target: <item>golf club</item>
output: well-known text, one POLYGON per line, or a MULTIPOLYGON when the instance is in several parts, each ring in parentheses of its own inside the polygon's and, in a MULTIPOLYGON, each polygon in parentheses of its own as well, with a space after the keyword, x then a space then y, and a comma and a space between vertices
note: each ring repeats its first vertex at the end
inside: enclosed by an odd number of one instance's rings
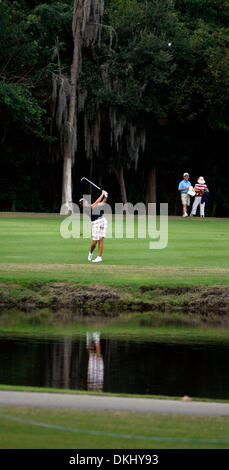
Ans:
POLYGON ((85 177, 83 177, 82 176, 81 181, 84 180, 85 180, 98 189, 102 191, 102 189, 91 181, 85 177))

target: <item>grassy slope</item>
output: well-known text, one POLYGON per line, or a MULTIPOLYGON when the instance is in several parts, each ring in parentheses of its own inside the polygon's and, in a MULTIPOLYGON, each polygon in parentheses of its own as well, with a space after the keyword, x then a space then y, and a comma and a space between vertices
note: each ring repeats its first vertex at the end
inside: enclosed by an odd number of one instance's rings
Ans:
POLYGON ((87 256, 90 239, 79 238, 62 239, 59 230, 62 219, 58 215, 47 216, 43 215, 31 216, 12 216, 7 217, 2 214, 0 221, 0 280, 5 281, 17 280, 25 282, 29 280, 49 281, 58 280, 78 281, 82 284, 95 282, 116 285, 136 285, 151 284, 164 286, 187 285, 229 285, 229 219, 221 219, 209 218, 203 220, 199 218, 194 219, 169 217, 169 242, 167 248, 160 250, 149 250, 149 239, 106 239, 102 266, 87 262, 87 256))
POLYGON ((0 448, 17 449, 28 448, 39 449, 107 449, 156 449, 165 448, 192 449, 229 448, 228 417, 187 416, 145 413, 101 411, 89 410, 56 409, 26 408, 14 407, 0 407, 0 448), (31 421, 81 430, 85 432, 78 432, 41 427, 25 422, 17 422, 8 420, 2 417, 2 414, 19 418, 25 421, 31 421), (93 431, 101 433, 105 435, 90 435, 93 431), (134 436, 141 436, 147 439, 139 440, 134 436), (105 433, 114 433, 117 435, 112 437, 105 433), (130 435, 129 439, 123 436, 130 435), (210 441, 215 439, 219 442, 210 441))

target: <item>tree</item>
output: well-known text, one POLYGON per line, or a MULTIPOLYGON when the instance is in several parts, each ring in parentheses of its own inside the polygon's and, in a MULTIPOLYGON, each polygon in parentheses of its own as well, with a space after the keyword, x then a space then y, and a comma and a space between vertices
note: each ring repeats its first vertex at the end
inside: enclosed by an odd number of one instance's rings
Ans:
MULTIPOLYGON (((106 161, 106 165, 112 169, 118 180, 122 201, 126 202, 126 191, 124 175, 124 171, 129 169, 132 164, 137 170, 140 153, 145 151, 146 137, 146 123, 151 119, 152 125, 166 113, 166 104, 163 100, 163 96, 169 83, 170 76, 174 69, 172 58, 168 45, 168 37, 174 20, 172 14, 172 2, 168 0, 161 2, 154 0, 150 2, 143 2, 135 0, 110 0, 106 10, 107 25, 114 30, 116 39, 110 48, 106 47, 106 37, 102 43, 100 55, 92 58, 101 66, 97 68, 97 76, 93 81, 94 86, 87 90, 87 105, 94 101, 97 105, 94 114, 94 123, 99 113, 109 121, 110 131, 110 146, 109 153, 112 157, 106 161)), ((149 167, 147 179, 153 181, 150 177, 155 166, 155 160, 149 167)), ((83 81, 87 83, 86 72, 83 81)), ((103 134, 101 130, 100 135, 103 140, 103 134)))
POLYGON ((50 184, 44 183, 45 189, 42 184, 47 180, 51 167, 50 161, 47 157, 49 144, 54 140, 50 137, 49 107, 50 85, 50 73, 56 70, 56 64, 52 63, 51 56, 53 48, 53 36, 60 34, 62 44, 66 46, 67 39, 66 26, 68 22, 70 0, 66 0, 65 4, 53 1, 48 5, 24 0, 10 2, 3 0, 0 4, 0 111, 1 129, 0 133, 1 151, 1 174, 4 179, 4 190, 1 195, 3 207, 8 209, 12 207, 31 209, 33 205, 38 210, 47 210, 49 200, 52 196, 49 191, 50 184), (51 22, 49 14, 55 12, 55 22, 51 22), (24 191, 20 188, 24 187, 24 191))
POLYGON ((72 166, 74 165, 75 155, 77 148, 77 104, 80 74, 81 70, 82 52, 83 44, 94 44, 98 39, 100 31, 100 19, 103 13, 104 3, 102 0, 75 0, 74 5, 72 26, 73 40, 74 44, 70 78, 62 74, 61 70, 59 70, 59 75, 54 75, 54 87, 53 91, 54 105, 54 110, 56 107, 56 117, 62 140, 63 156, 63 172, 62 195, 62 213, 67 213, 72 211, 72 166))
POLYGON ((229 30, 229 0, 109 0, 100 1, 85 0, 72 29, 74 6, 82 6, 79 0, 74 4, 73 0, 51 0, 47 3, 37 0, 1 0, 0 5, 0 102, 1 186, 0 203, 2 210, 8 209, 47 211, 59 210, 63 181, 63 203, 68 198, 68 210, 71 209, 71 190, 77 201, 79 194, 79 173, 88 174, 104 187, 111 180, 110 198, 133 201, 144 200, 150 202, 157 200, 169 202, 170 213, 178 213, 179 205, 176 189, 176 179, 187 170, 193 175, 203 172, 210 187, 214 187, 214 203, 211 197, 208 209, 216 215, 225 215, 229 207, 229 196, 225 177, 229 169, 227 154, 229 122, 229 59, 228 52, 229 30))

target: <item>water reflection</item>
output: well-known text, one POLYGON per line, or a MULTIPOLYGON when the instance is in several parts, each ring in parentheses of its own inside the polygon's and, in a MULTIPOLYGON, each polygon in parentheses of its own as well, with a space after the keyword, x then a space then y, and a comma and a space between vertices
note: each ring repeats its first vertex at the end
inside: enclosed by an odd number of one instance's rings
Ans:
POLYGON ((72 338, 65 338, 64 340, 59 342, 55 342, 51 345, 46 343, 45 346, 45 361, 46 383, 51 387, 56 387, 56 388, 60 386, 64 388, 70 388, 71 384, 71 379, 70 381, 71 373, 71 368, 72 356, 74 355, 72 347, 72 338))
POLYGON ((101 353, 100 333, 96 332, 91 333, 87 333, 86 339, 86 343, 88 352, 88 361, 87 384, 87 389, 97 391, 103 391, 104 373, 104 366, 103 357, 101 353))
POLYGON ((127 337, 123 338, 113 338, 101 336, 98 331, 88 331, 88 333, 77 337, 45 338, 26 337, 22 338, 0 338, 0 383, 5 384, 65 388, 77 390, 91 390, 117 393, 150 394, 159 395, 203 397, 229 399, 229 343, 207 343, 171 344, 164 341, 157 342, 131 339, 127 337))

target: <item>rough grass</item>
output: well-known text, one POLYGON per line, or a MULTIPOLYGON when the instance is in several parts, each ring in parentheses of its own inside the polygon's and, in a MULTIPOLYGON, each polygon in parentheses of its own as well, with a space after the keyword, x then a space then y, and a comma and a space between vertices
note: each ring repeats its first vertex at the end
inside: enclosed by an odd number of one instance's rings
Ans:
POLYGON ((211 321, 218 317, 221 323, 225 323, 229 312, 229 290, 227 286, 193 287, 162 287, 142 286, 138 288, 132 286, 128 288, 110 286, 102 284, 85 285, 81 285, 71 282, 51 282, 47 283, 30 281, 25 283, 19 282, 0 283, 0 308, 24 309, 31 310, 49 308, 54 311, 62 309, 69 309, 78 315, 91 316, 89 315, 97 316, 101 315, 111 317, 120 315, 120 312, 155 312, 180 313, 182 314, 195 313, 197 320, 203 315, 211 321))

